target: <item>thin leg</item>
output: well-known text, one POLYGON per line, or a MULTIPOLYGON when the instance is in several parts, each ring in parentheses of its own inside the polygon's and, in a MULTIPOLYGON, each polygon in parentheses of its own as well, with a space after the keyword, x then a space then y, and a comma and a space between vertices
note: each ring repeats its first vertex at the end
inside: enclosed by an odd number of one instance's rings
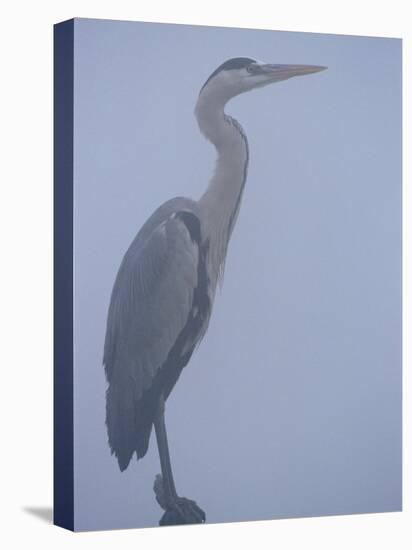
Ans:
POLYGON ((164 400, 162 396, 160 401, 159 408, 154 421, 155 430, 162 472, 162 476, 158 475, 155 480, 154 489, 158 503, 165 511, 160 521, 160 525, 172 525, 183 524, 204 523, 206 518, 204 511, 199 508, 195 502, 186 498, 178 496, 175 487, 172 471, 164 417, 164 400))
POLYGON ((159 405, 159 409, 154 422, 156 437, 160 459, 165 497, 167 503, 169 504, 177 499, 177 495, 175 487, 171 465, 164 414, 165 409, 163 395, 159 405))

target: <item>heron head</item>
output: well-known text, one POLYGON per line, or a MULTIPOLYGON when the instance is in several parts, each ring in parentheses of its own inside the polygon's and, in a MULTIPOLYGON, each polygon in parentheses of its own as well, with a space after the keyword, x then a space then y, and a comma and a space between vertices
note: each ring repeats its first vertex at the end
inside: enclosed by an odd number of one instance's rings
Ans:
POLYGON ((226 101, 242 93, 277 82, 297 76, 305 75, 321 71, 327 68, 323 66, 305 65, 271 64, 258 61, 252 58, 244 57, 236 57, 228 60, 219 66, 209 77, 201 89, 200 94, 209 93, 221 98, 226 101))

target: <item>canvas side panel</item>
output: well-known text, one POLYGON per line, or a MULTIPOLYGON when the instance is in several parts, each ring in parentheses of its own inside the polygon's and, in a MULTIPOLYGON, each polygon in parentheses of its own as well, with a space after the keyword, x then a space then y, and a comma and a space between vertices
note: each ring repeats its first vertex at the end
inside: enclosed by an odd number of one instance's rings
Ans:
POLYGON ((74 526, 73 417, 73 100, 74 22, 71 20, 55 25, 54 30, 54 524, 72 530, 74 526))

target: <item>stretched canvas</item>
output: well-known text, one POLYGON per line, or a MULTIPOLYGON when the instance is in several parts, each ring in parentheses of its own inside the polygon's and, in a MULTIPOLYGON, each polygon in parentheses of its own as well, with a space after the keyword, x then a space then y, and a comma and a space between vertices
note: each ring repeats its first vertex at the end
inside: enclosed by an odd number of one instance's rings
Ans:
POLYGON ((401 44, 400 39, 84 19, 75 19, 55 25, 55 175, 54 180, 55 218, 54 523, 75 531, 401 511, 401 44))

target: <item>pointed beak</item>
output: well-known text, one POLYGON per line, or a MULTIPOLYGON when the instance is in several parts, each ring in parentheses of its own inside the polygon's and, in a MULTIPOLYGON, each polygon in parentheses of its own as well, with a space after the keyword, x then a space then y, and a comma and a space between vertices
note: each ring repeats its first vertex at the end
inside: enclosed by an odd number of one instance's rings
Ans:
POLYGON ((261 71, 276 80, 278 79, 281 80, 287 79, 292 77, 310 74, 322 71, 328 68, 324 66, 308 65, 291 65, 283 64, 279 65, 273 64, 261 64, 261 71))

